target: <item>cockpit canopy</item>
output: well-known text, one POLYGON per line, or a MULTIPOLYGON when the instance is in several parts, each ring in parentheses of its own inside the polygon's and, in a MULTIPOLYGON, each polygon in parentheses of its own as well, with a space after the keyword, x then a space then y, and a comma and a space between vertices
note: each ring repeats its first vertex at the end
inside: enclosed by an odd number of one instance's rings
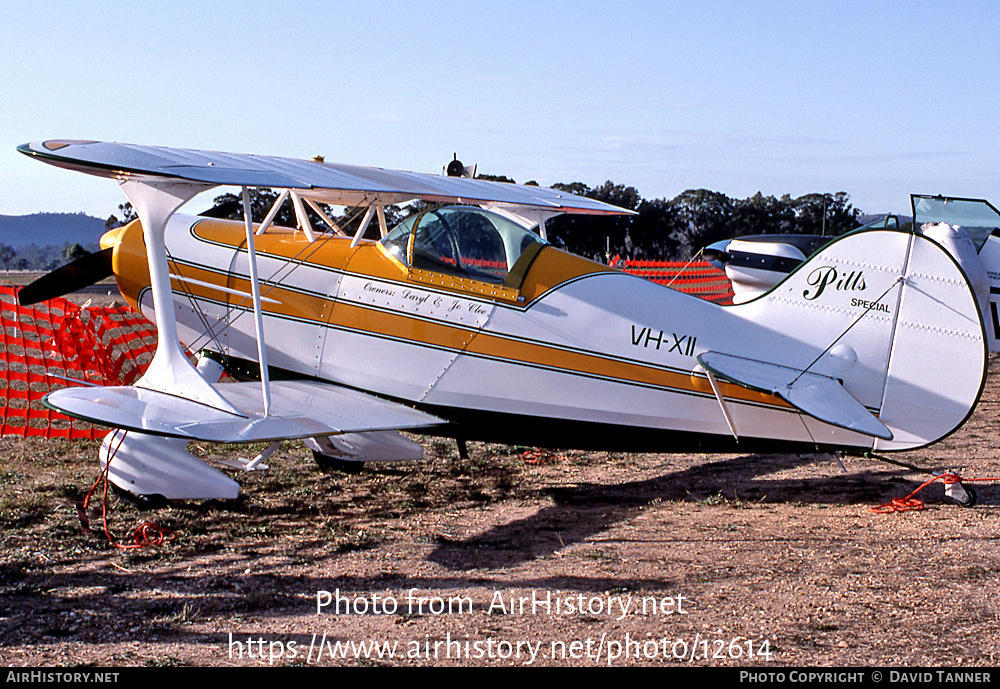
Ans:
POLYGON ((382 241, 383 246, 395 258, 409 268, 433 271, 486 282, 509 285, 511 277, 518 276, 518 283, 530 262, 545 243, 541 237, 504 216, 474 206, 453 206, 424 211, 408 218, 390 231, 382 241))
POLYGON ((920 227, 928 223, 945 223, 962 228, 972 241, 977 252, 981 250, 991 234, 1000 230, 1000 212, 984 199, 974 199, 937 196, 911 195, 911 204, 913 209, 915 226, 920 227))

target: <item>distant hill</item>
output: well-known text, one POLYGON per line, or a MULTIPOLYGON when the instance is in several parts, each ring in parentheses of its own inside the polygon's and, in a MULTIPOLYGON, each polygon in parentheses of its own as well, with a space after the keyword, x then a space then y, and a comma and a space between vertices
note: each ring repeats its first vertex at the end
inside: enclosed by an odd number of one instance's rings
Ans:
POLYGON ((0 244, 6 244, 17 249, 34 244, 38 246, 52 245, 62 246, 68 243, 77 243, 89 249, 96 247, 102 234, 106 231, 105 220, 89 216, 82 213, 37 213, 32 215, 18 216, 0 215, 0 244))

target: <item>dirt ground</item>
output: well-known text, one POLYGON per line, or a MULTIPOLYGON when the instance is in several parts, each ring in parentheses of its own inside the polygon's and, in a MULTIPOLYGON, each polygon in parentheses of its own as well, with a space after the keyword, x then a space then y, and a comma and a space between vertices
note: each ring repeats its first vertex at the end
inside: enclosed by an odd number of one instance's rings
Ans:
MULTIPOLYGON (((90 529, 82 528, 77 506, 98 475, 94 444, 2 438, 0 450, 0 664, 8 666, 448 665, 623 666, 996 666, 1000 660, 1000 618, 996 601, 1000 568, 1000 490, 994 483, 975 483, 979 504, 967 509, 944 503, 941 481, 924 489, 925 510, 880 515, 871 508, 914 491, 928 476, 870 459, 845 457, 843 470, 831 456, 564 453, 523 456, 524 448, 470 444, 470 459, 461 459, 451 441, 427 440, 424 461, 402 465, 369 465, 357 475, 319 470, 301 444, 287 443, 269 462, 271 470, 241 475, 244 494, 236 503, 177 504, 144 512, 109 497, 108 527, 120 538, 141 518, 172 530, 172 538, 160 546, 125 551, 110 545, 103 532, 100 499, 89 509, 90 529)), ((1000 360, 992 360, 992 380, 974 416, 959 432, 933 448, 892 457, 929 468, 958 470, 967 479, 1000 476, 994 429, 1000 396, 1000 360)), ((218 459, 224 448, 198 445, 193 450, 218 459)))

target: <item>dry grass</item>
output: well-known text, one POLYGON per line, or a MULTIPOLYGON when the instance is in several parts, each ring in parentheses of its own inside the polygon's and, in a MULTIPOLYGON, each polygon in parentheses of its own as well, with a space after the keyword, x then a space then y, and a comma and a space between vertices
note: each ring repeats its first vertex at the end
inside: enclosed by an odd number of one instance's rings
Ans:
MULTIPOLYGON (((346 641, 393 640, 403 645, 445 639, 557 642, 639 639, 724 642, 725 654, 695 657, 694 665, 996 665, 1000 656, 1000 623, 994 599, 1000 575, 1000 490, 990 483, 979 486, 980 505, 969 510, 944 505, 940 483, 925 490, 925 512, 877 515, 869 508, 912 491, 924 478, 904 469, 858 458, 845 458, 846 473, 825 456, 562 453, 523 460, 521 448, 470 443, 470 459, 460 459, 453 442, 427 438, 424 461, 370 466, 358 475, 319 471, 301 443, 287 443, 269 461, 271 470, 239 475, 244 495, 237 501, 176 504, 145 512, 110 497, 110 529, 121 537, 140 519, 153 521, 176 534, 162 547, 119 551, 104 537, 99 507, 90 509, 90 529, 82 528, 77 507, 97 477, 96 443, 0 438, 0 662, 7 665, 256 665, 271 661, 229 655, 228 636, 307 645, 315 632, 346 641), (689 609, 686 615, 518 614, 489 608, 495 597, 545 595, 666 599, 682 595, 689 609), (316 592, 338 590, 358 599, 386 596, 468 597, 475 605, 470 614, 316 615, 316 592), (732 640, 767 641, 772 660, 728 656, 732 640)), ((998 475, 994 420, 999 398, 996 381, 967 427, 936 447, 899 457, 922 465, 958 468, 968 477, 998 475)), ((524 659, 426 657, 322 660, 323 665, 525 665, 524 659)), ((533 665, 673 665, 674 658, 570 658, 549 653, 533 665)), ((211 462, 240 450, 197 444, 193 450, 211 462)), ((274 664, 301 664, 305 659, 285 657, 274 664)))

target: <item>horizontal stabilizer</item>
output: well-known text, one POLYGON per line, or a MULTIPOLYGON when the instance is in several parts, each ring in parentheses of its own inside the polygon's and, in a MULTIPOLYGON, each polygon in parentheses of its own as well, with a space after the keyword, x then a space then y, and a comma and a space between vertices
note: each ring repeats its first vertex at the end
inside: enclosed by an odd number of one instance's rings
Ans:
POLYGON ((147 388, 124 386, 81 388, 69 388, 52 392, 43 399, 47 406, 70 416, 103 425, 155 435, 225 443, 257 442, 331 435, 337 433, 420 428, 444 423, 441 419, 400 404, 388 401, 357 391, 329 384, 309 381, 281 381, 270 384, 271 404, 269 413, 264 415, 261 388, 258 383, 224 383, 211 386, 240 413, 236 414, 166 392, 147 388))
POLYGON ((720 377, 742 386, 776 395, 806 414, 830 424, 867 435, 888 440, 893 438, 891 431, 873 415, 834 378, 761 361, 714 352, 706 352, 698 356, 699 363, 705 368, 720 377))

